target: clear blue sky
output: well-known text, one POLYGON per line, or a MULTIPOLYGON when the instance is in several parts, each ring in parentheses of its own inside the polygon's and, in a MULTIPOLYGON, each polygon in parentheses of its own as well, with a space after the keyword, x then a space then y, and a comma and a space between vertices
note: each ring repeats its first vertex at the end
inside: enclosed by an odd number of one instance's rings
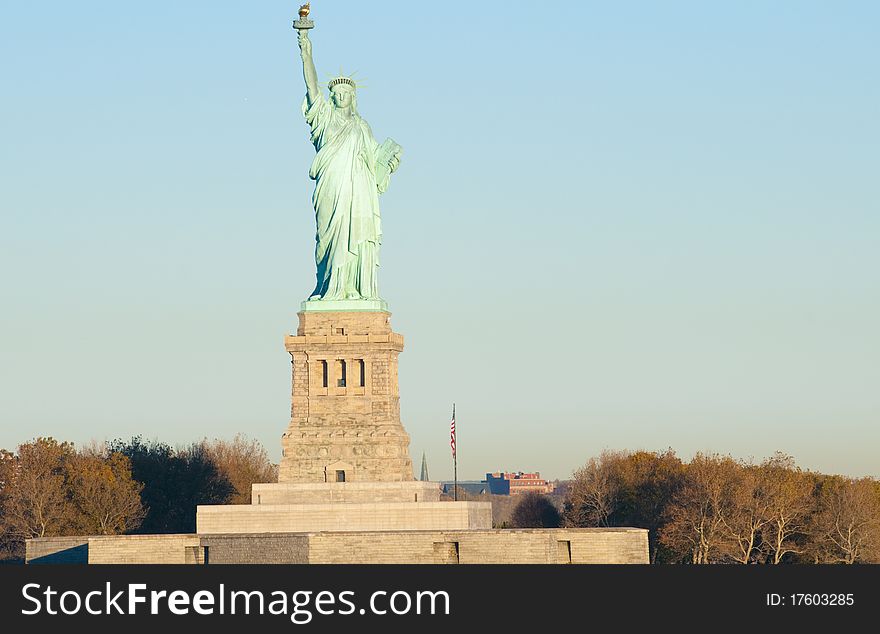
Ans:
MULTIPOLYGON (((384 237, 380 286, 407 345, 401 359, 402 414, 416 465, 425 450, 433 479, 451 478, 447 423, 453 399, 458 407, 460 478, 475 478, 495 469, 537 470, 562 478, 604 448, 674 449, 686 459, 700 449, 759 459, 781 449, 808 469, 880 477, 880 101, 877 2, 428 2, 313 2, 315 60, 322 80, 342 68, 365 79, 358 106, 380 140, 390 135, 405 148, 402 164, 382 202, 384 237)), ((304 89, 294 30, 297 2, 32 1, 0 7, 0 293, 0 448, 44 434, 79 442, 141 434, 175 444, 243 431, 263 442, 277 460, 289 413, 289 362, 282 336, 295 329, 298 306, 312 288, 314 223, 307 172, 313 153, 299 109, 304 89)))

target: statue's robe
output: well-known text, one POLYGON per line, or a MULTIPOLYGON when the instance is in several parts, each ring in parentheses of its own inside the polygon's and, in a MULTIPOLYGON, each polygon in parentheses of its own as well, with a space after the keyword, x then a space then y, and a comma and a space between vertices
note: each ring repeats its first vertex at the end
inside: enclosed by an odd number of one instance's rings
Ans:
POLYGON ((348 118, 340 114, 328 100, 320 96, 309 106, 307 98, 303 104, 303 113, 311 129, 311 139, 317 152, 310 169, 310 177, 317 182, 312 199, 316 215, 316 249, 317 283, 310 299, 378 299, 377 271, 379 264, 378 255, 381 238, 380 213, 378 195, 387 185, 387 176, 377 185, 375 164, 379 146, 366 122, 358 115, 348 118))

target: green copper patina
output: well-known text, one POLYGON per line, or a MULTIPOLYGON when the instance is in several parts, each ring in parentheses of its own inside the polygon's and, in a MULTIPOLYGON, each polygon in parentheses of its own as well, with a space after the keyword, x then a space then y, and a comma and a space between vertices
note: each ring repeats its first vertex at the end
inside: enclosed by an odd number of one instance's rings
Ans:
POLYGON ((306 28, 297 28, 307 92, 301 109, 311 129, 311 140, 317 152, 310 169, 310 177, 317 182, 312 200, 316 216, 316 251, 317 282, 309 300, 303 303, 302 310, 387 310, 387 304, 380 298, 377 278, 381 237, 379 197, 388 187, 390 176, 399 166, 401 147, 389 138, 381 146, 375 139, 368 124, 357 112, 356 83, 349 77, 338 77, 329 82, 329 100, 321 93, 312 56, 312 45, 306 28))

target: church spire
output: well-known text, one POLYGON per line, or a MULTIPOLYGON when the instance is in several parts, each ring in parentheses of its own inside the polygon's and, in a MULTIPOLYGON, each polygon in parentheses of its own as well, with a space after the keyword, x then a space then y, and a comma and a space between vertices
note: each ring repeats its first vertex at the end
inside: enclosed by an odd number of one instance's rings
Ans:
POLYGON ((421 464, 421 468, 420 481, 429 481, 427 462, 425 453, 423 452, 421 464))

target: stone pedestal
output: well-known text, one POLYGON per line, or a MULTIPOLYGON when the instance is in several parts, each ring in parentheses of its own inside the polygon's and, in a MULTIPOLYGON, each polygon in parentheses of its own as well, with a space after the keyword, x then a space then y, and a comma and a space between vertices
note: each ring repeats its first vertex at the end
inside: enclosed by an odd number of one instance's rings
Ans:
POLYGON ((207 505, 197 506, 197 534, 286 533, 372 531, 454 530, 491 529, 491 504, 484 502, 408 502, 338 503, 207 505))
POLYGON ((267 483, 256 483, 252 485, 252 505, 270 504, 325 504, 411 502, 439 502, 441 495, 440 483, 419 481, 389 482, 267 483))
POLYGON ((398 355, 403 349, 403 336, 392 332, 389 312, 382 310, 329 310, 328 302, 304 302, 296 335, 287 336, 285 343, 292 360, 292 406, 290 423, 282 438, 283 453, 277 483, 253 484, 251 505, 199 506, 197 512, 198 533, 284 533, 314 531, 387 531, 487 529, 491 527, 491 504, 484 502, 440 502, 440 484, 413 480, 408 437, 400 421, 398 377, 398 355))
POLYGON ((296 335, 286 336, 285 345, 292 358, 292 403, 290 424, 282 437, 283 452, 278 483, 369 482, 397 482, 413 480, 412 465, 408 450, 409 438, 400 421, 398 378, 398 355, 403 349, 403 337, 390 329, 390 313, 384 311, 304 311, 299 313, 299 325, 296 335))

